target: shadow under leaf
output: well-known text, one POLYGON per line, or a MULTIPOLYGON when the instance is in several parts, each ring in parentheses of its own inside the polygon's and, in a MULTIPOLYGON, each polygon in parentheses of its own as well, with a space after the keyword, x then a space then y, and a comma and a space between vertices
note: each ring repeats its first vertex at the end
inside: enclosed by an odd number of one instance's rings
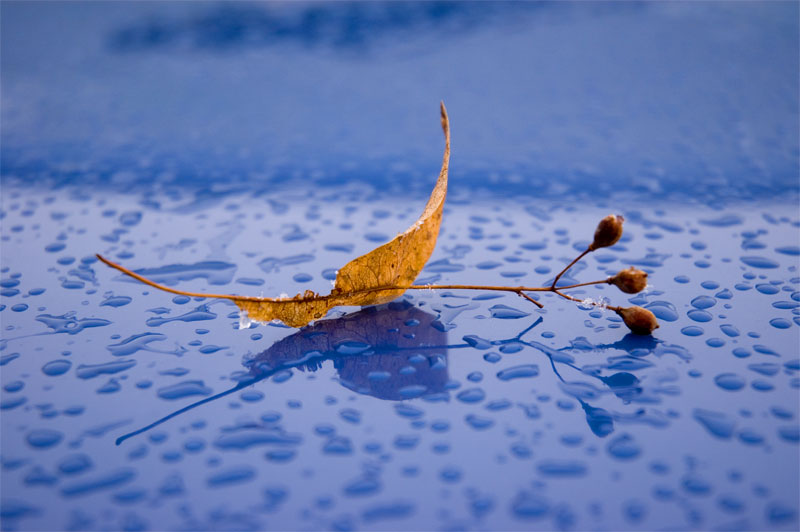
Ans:
POLYGON ((266 350, 244 362, 249 371, 235 386, 186 406, 167 415, 146 426, 117 438, 117 445, 134 436, 147 431, 179 415, 248 387, 256 383, 293 369, 315 371, 326 361, 332 360, 342 385, 356 392, 385 400, 401 400, 446 393, 446 385, 449 379, 447 369, 447 332, 431 325, 438 318, 404 300, 385 305, 369 307, 338 319, 320 321, 276 342, 266 350))

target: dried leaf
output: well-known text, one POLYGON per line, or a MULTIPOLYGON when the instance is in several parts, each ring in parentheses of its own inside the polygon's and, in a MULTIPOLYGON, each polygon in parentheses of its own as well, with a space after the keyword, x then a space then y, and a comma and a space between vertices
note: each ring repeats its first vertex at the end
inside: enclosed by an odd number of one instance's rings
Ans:
POLYGON ((301 327, 316 319, 323 318, 331 308, 338 306, 361 306, 378 304, 393 300, 403 294, 405 289, 395 287, 410 286, 421 271, 434 250, 439 231, 447 188, 450 147, 449 121, 443 102, 441 108, 441 123, 445 137, 445 149, 440 174, 422 215, 412 226, 389 242, 353 260, 340 269, 337 275, 334 288, 329 295, 323 296, 307 291, 292 298, 261 298, 227 295, 193 293, 172 289, 156 283, 98 255, 101 261, 151 286, 173 293, 185 295, 228 299, 234 301, 248 319, 263 322, 278 320, 292 327, 301 327), (394 287, 386 290, 380 290, 384 287, 394 287))

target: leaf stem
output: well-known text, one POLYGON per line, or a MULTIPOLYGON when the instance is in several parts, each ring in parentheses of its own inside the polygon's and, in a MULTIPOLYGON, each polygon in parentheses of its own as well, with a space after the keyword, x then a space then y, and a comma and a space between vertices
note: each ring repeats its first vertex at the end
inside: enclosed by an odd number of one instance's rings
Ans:
MULTIPOLYGON (((485 285, 466 285, 462 284, 436 285, 386 286, 353 291, 353 294, 360 293, 399 290, 440 290, 444 289, 459 290, 479 290, 512 292, 535 304, 538 308, 543 308, 542 304, 525 292, 552 292, 566 299, 580 303, 582 300, 567 295, 561 292, 563 290, 592 285, 609 283, 609 279, 604 279, 566 286, 557 289, 553 286, 545 287, 534 287, 520 286, 516 287, 485 285)), ((270 301, 276 303, 295 303, 299 300, 306 301, 314 301, 325 300, 337 295, 302 295, 295 298, 266 298, 225 294, 201 293, 175 289, 153 281, 106 258, 97 253, 96 257, 105 264, 151 287, 171 293, 192 297, 224 299, 234 301, 270 301)), ((606 307, 615 310, 619 307, 606 307)))
POLYGON ((257 299, 259 298, 221 294, 217 294, 197 293, 174 289, 150 280, 145 277, 134 272, 106 258, 99 254, 95 254, 98 260, 115 269, 147 285, 167 292, 191 297, 216 298, 233 300, 248 299, 257 299))

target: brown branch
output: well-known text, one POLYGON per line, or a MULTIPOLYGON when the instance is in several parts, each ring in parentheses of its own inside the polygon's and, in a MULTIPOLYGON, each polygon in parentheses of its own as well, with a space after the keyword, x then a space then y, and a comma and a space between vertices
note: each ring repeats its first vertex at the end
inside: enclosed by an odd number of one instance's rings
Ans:
POLYGON ((556 276, 551 286, 551 289, 555 289, 558 281, 569 269, 593 249, 589 247, 579 255, 556 276))
POLYGON ((525 292, 519 291, 521 292, 517 292, 518 295, 526 299, 535 304, 539 309, 543 308, 543 304, 542 304, 527 294, 523 293, 525 292))
MULTIPOLYGON (((190 292, 171 288, 148 279, 96 253, 96 257, 105 264, 149 286, 168 292, 191 297, 212 298, 232 300, 232 301, 241 300, 258 301, 267 300, 279 303, 282 302, 296 302, 297 300, 277 298, 276 299, 255 297, 251 296, 241 296, 225 294, 214 294, 190 292)), ((331 296, 316 296, 304 298, 307 301, 328 299, 331 296)))

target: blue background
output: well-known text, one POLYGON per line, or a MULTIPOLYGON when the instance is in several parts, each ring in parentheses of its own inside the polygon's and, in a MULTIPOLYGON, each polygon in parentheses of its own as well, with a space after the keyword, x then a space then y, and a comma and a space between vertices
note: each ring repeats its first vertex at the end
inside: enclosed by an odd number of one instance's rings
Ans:
POLYGON ((797 529, 800 475, 798 408, 800 389, 798 10, 797 2, 523 3, 360 3, 6 2, 0 3, 0 239, 1 521, 2 530, 236 530, 797 529), (512 294, 477 291, 409 291, 401 300, 375 309, 338 309, 307 329, 245 323, 230 302, 170 295, 126 279, 93 258, 99 252, 168 285, 191 291, 271 296, 329 290, 337 268, 414 223, 438 174, 443 144, 437 111, 440 99, 448 105, 453 137, 449 191, 438 246, 417 282, 539 286, 547 283, 589 243, 597 221, 612 211, 626 215, 625 234, 618 245, 592 253, 564 276, 569 283, 602 279, 632 264, 650 273, 648 290, 632 297, 602 285, 571 291, 580 300, 647 307, 662 325, 651 338, 632 337, 613 312, 542 294, 543 311, 512 294))

